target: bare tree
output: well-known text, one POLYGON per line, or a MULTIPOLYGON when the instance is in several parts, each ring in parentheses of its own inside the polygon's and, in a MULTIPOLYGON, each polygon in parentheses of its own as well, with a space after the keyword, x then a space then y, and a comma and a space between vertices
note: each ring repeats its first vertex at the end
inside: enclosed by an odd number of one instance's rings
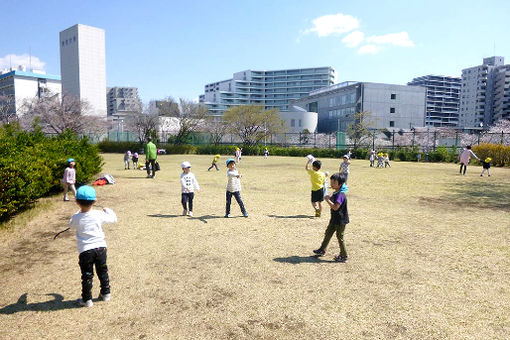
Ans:
POLYGON ((31 127, 36 118, 43 131, 48 133, 61 134, 65 131, 68 130, 78 134, 104 132, 106 128, 106 120, 96 116, 88 115, 90 108, 88 102, 81 100, 75 96, 67 93, 63 93, 61 100, 58 95, 41 98, 36 98, 26 102, 26 112, 23 116, 23 122, 25 126, 30 125, 31 127))
POLYGON ((16 106, 15 97, 11 95, 0 95, 0 122, 3 124, 8 124, 12 122, 17 120, 17 110, 16 106))
POLYGON ((372 119, 372 115, 371 112, 365 111, 354 113, 354 122, 348 126, 346 133, 352 143, 354 149, 359 148, 363 143, 368 141, 372 136, 374 123, 372 119))
POLYGON ((130 117, 129 121, 127 123, 127 128, 131 131, 137 132, 140 143, 144 143, 149 137, 153 137, 156 133, 158 129, 159 125, 159 117, 157 113, 140 113, 130 117))
POLYGON ((211 135, 211 142, 215 145, 221 144, 223 138, 229 131, 229 125, 225 122, 220 120, 220 121, 215 120, 213 117, 208 117, 206 124, 205 130, 211 135))
POLYGON ((191 134, 198 131, 204 130, 206 125, 205 121, 208 115, 208 110, 205 106, 186 99, 180 98, 178 104, 173 98, 169 97, 164 101, 158 103, 159 116, 174 117, 178 119, 178 123, 179 129, 174 138, 174 144, 186 144, 191 134))
POLYGON ((229 125, 229 132, 240 137, 245 145, 254 145, 260 142, 266 137, 270 136, 272 134, 282 133, 286 130, 284 121, 280 118, 278 109, 264 110, 263 106, 253 105, 243 105, 241 106, 231 107, 223 114, 223 120, 229 125))

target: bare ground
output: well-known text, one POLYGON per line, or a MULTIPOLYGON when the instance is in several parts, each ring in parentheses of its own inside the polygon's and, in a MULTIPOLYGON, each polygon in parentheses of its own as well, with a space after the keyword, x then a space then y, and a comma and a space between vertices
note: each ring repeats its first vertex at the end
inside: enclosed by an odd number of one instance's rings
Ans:
MULTIPOLYGON (((161 156, 161 170, 156 179, 147 179, 143 171, 123 170, 122 155, 105 155, 105 172, 113 174, 118 184, 98 188, 98 204, 115 209, 120 223, 104 226, 108 245, 108 261, 112 287, 112 300, 107 303, 97 301, 91 309, 77 308, 74 301, 80 296, 80 275, 74 235, 68 232, 53 241, 53 234, 67 227, 67 219, 78 209, 75 204, 62 202, 60 196, 44 199, 45 207, 27 222, 0 233, 0 339, 38 338, 181 339, 317 339, 506 339, 510 338, 510 242, 510 169, 493 169, 493 177, 479 178, 480 167, 469 166, 467 176, 460 176, 456 164, 392 163, 392 169, 370 169, 367 161, 353 161, 348 197, 351 222, 345 231, 350 260, 347 264, 333 263, 332 258, 338 251, 337 239, 332 239, 326 258, 311 257, 311 250, 318 247, 328 220, 327 210, 321 218, 313 218, 309 198, 310 185, 304 168, 304 159, 279 157, 245 157, 239 168, 244 175, 242 196, 251 217, 243 219, 234 201, 231 219, 224 219, 225 171, 206 171, 212 158, 207 156, 161 156), (195 198, 195 218, 180 217, 179 163, 189 159, 202 188, 195 198)), ((323 168, 333 173, 338 167, 338 160, 325 159, 323 168)), ((99 293, 96 279, 93 296, 99 293)))

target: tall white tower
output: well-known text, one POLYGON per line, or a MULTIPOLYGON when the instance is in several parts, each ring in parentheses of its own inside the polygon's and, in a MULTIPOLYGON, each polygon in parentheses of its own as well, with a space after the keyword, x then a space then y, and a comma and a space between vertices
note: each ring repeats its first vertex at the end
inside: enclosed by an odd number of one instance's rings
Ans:
POLYGON ((60 32, 60 57, 62 89, 63 94, 68 93, 74 95, 90 104, 90 114, 106 118, 107 107, 106 106, 106 83, 105 60, 105 34, 104 29, 78 24, 60 32))

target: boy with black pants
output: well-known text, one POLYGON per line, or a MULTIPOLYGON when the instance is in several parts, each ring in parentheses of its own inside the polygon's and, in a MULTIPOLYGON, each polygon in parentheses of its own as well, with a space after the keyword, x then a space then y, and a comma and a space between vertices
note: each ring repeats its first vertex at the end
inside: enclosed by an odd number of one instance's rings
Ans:
POLYGON ((117 217, 113 210, 104 207, 102 211, 96 210, 92 210, 92 206, 95 202, 96 198, 95 190, 89 186, 82 186, 77 190, 76 201, 80 208, 80 211, 72 216, 69 222, 69 227, 76 230, 77 243, 79 254, 79 265, 81 270, 82 288, 82 298, 77 301, 80 306, 87 307, 93 307, 92 294, 92 287, 94 272, 94 266, 98 276, 101 288, 99 299, 105 301, 110 301, 110 287, 107 264, 106 265, 107 255, 106 244, 102 227, 102 222, 113 223, 117 222, 117 217))
POLYGON ((248 217, 248 214, 245 208, 240 194, 241 188, 241 184, 240 179, 242 176, 236 168, 236 163, 234 159, 227 159, 226 164, 228 169, 227 174, 228 180, 226 190, 226 207, 225 218, 230 218, 230 210, 232 197, 233 195, 240 207, 242 213, 244 217, 248 217))
POLYGON ((325 255, 325 251, 331 238, 336 231, 336 233, 340 249, 340 254, 334 257, 335 261, 344 263, 347 262, 348 257, 343 238, 345 228, 349 221, 347 206, 347 198, 340 190, 345 181, 345 175, 338 173, 331 175, 330 182, 334 192, 332 196, 326 196, 325 199, 326 203, 331 207, 331 216, 329 224, 325 232, 324 238, 320 248, 312 251, 318 256, 322 256, 325 255))

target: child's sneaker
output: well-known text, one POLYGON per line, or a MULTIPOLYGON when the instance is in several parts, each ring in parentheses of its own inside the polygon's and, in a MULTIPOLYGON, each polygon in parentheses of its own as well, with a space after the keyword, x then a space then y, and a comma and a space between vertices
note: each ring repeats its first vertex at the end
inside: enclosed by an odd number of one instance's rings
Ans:
POLYGON ((106 301, 104 302, 110 301, 111 295, 110 293, 106 294, 104 294, 104 295, 100 293, 99 297, 98 298, 99 300, 106 301))
POLYGON ((228 218, 230 217, 230 214, 224 214, 226 215, 223 217, 228 218))
POLYGON ((86 301, 83 301, 81 298, 77 300, 78 305, 82 307, 92 307, 93 305, 93 301, 91 299, 86 301))
POLYGON ((320 217, 321 215, 320 211, 318 210, 320 209, 316 209, 315 212, 315 217, 320 217))
POLYGON ((242 214, 244 215, 243 216, 247 218, 248 217, 248 213, 246 212, 242 214))
POLYGON ((347 256, 343 257, 339 256, 341 255, 336 255, 334 258, 334 259, 336 262, 345 263, 348 261, 348 257, 347 256))
POLYGON ((323 256, 325 255, 325 251, 321 249, 315 249, 317 250, 313 250, 313 253, 317 255, 318 256, 323 256))
POLYGON ((185 209, 184 208, 182 215, 185 216, 187 215, 188 211, 185 209))
POLYGON ((191 211, 189 211, 187 215, 191 217, 193 216, 193 212, 191 211))

